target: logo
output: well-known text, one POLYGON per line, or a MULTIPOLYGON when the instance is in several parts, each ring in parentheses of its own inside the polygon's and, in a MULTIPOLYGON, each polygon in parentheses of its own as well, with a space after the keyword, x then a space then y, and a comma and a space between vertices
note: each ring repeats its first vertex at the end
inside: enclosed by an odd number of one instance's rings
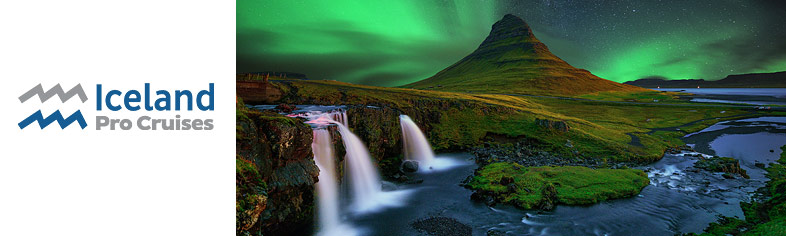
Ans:
MULTIPOLYGON (((208 83, 205 89, 197 91, 182 89, 169 90, 165 89, 157 89, 149 83, 144 83, 142 87, 128 89, 108 87, 98 83, 95 88, 95 108, 96 113, 94 126, 96 131, 107 130, 129 130, 133 129, 142 130, 213 130, 214 126, 213 120, 208 114, 200 112, 212 112, 215 108, 215 88, 214 83, 208 83)), ((83 130, 88 126, 81 110, 77 110, 66 117, 59 109, 46 116, 40 109, 18 123, 19 129, 24 129, 36 121, 41 129, 57 122, 62 130, 76 122, 83 130)), ((18 97, 20 102, 24 103, 37 96, 43 103, 57 96, 62 103, 78 98, 83 103, 87 102, 88 97, 80 83, 66 91, 58 84, 46 91, 40 83, 18 97)))
MULTIPOLYGON (((78 110, 66 118, 64 118, 59 110, 57 110, 47 117, 44 117, 41 110, 38 110, 17 124, 22 130, 32 123, 37 121, 41 129, 43 129, 52 123, 57 122, 62 129, 64 129, 74 122, 78 123, 82 129, 86 128, 87 124, 80 110, 78 110)), ((78 84, 67 92, 66 93, 58 83, 48 91, 44 91, 42 84, 39 84, 23 94, 19 98, 20 102, 24 103, 33 97, 37 95, 42 103, 47 101, 54 96, 58 96, 63 104, 74 96, 78 96, 83 103, 88 100, 87 96, 80 84, 78 84)))
POLYGON ((83 104, 88 100, 87 96, 81 86, 81 84, 77 84, 74 88, 65 93, 60 84, 55 85, 53 88, 48 91, 44 92, 42 84, 37 85, 19 97, 20 102, 24 103, 25 102, 34 96, 38 95, 42 103, 45 102, 54 96, 57 95, 63 103, 64 103, 74 96, 79 96, 83 104))

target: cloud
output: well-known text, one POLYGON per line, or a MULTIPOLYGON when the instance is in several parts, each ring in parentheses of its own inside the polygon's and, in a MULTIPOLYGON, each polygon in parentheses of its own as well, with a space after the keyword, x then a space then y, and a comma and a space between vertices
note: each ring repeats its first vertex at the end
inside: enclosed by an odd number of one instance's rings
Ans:
MULTIPOLYGON (((406 70, 401 72, 383 72, 370 74, 362 76, 355 82, 362 84, 381 86, 400 86, 403 79, 407 78, 412 79, 412 78, 419 79, 425 79, 421 73, 413 71, 407 72, 406 70)), ((409 82, 414 82, 413 80, 409 82)))
POLYGON ((435 39, 412 39, 398 40, 371 32, 360 32, 345 24, 339 30, 331 26, 342 25, 340 22, 333 22, 324 27, 316 28, 309 26, 295 26, 287 31, 306 32, 302 37, 314 37, 347 46, 333 48, 323 45, 314 46, 303 45, 303 41, 293 42, 293 35, 270 31, 249 29, 239 30, 237 34, 236 71, 240 73, 259 71, 275 71, 305 73, 311 79, 332 79, 354 83, 373 85, 395 86, 425 78, 448 66, 471 52, 474 47, 466 47, 467 41, 472 39, 462 38, 442 41, 435 39), (307 48, 328 48, 335 52, 309 52, 307 48))
MULTIPOLYGON (((748 71, 762 70, 776 62, 786 58, 786 41, 775 39, 770 40, 767 38, 758 38, 748 35, 744 35, 736 37, 714 41, 703 45, 700 50, 705 53, 710 54, 717 58, 724 63, 729 63, 729 65, 724 65, 741 72, 748 71)), ((709 70, 705 73, 711 73, 709 70)), ((715 69, 713 68, 704 68, 707 69, 715 69)))

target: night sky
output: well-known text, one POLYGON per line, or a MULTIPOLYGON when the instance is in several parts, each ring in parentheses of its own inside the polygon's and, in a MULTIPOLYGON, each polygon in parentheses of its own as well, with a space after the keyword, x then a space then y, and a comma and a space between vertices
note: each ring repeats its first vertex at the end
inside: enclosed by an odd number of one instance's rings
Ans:
POLYGON ((567 1, 393 0, 359 1, 347 0, 237 0, 237 72, 280 71, 305 73, 310 79, 327 79, 379 86, 397 86, 425 79, 474 51, 489 32, 492 24, 508 12, 521 17, 531 26, 536 36, 549 47, 552 52, 575 67, 587 69, 600 77, 619 82, 654 76, 676 79, 720 79, 730 74, 786 71, 786 6, 785 1, 727 1, 721 0, 693 1, 567 1))

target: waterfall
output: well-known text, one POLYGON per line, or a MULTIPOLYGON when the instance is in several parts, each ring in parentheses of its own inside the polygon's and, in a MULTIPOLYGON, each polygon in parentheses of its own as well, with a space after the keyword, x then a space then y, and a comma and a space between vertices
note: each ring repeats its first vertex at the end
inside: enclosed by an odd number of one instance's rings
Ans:
MULTIPOLYGON (((335 173, 336 169, 335 164, 335 155, 330 132, 322 126, 318 126, 313 132, 312 150, 316 164, 320 170, 316 187, 318 200, 317 208, 319 230, 317 235, 324 236, 349 236, 360 235, 361 231, 346 223, 342 220, 341 216, 339 192, 337 177, 335 173)), ((323 119, 329 115, 321 115, 315 119, 323 119)))
POLYGON ((421 167, 429 167, 433 164, 434 158, 434 153, 424 135, 415 123, 408 115, 400 115, 400 124, 401 124, 404 148, 404 155, 406 160, 411 160, 418 161, 421 167))
POLYGON ((413 191, 409 190, 403 190, 388 192, 382 192, 382 183, 380 175, 366 147, 360 139, 347 128, 348 118, 344 110, 330 112, 316 111, 301 114, 291 115, 295 117, 303 117, 308 119, 307 123, 313 127, 313 136, 312 149, 315 161, 320 171, 317 185, 319 230, 318 234, 327 236, 340 235, 354 235, 361 234, 358 230, 349 225, 342 222, 342 214, 346 212, 359 213, 373 212, 388 207, 394 207, 404 205, 403 200, 413 191), (339 177, 336 173, 335 158, 331 134, 326 128, 331 125, 337 126, 345 148, 346 154, 344 161, 344 176, 341 176, 343 185, 338 184, 339 177), (342 199, 349 199, 349 209, 342 208, 342 199), (339 187, 348 188, 347 192, 339 191, 339 187))
POLYGON ((342 124, 347 127, 349 127, 348 122, 347 116, 345 111, 341 111, 341 110, 332 113, 332 119, 342 124))
POLYGON ((346 156, 345 160, 347 169, 345 171, 349 178, 348 179, 353 205, 356 211, 366 211, 371 210, 377 206, 377 198, 381 192, 381 181, 379 173, 374 165, 367 149, 360 139, 345 126, 338 122, 336 122, 344 144, 346 152, 346 156))
POLYGON ((335 231, 335 228, 340 225, 338 189, 338 186, 335 174, 334 159, 335 157, 331 141, 330 133, 324 129, 317 129, 313 131, 312 149, 316 164, 320 170, 316 187, 318 195, 318 216, 320 229, 320 233, 324 234, 335 231))

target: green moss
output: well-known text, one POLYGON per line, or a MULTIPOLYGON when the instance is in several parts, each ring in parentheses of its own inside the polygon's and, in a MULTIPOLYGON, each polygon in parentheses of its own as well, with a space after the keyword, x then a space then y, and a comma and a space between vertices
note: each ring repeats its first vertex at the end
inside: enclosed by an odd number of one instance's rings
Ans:
POLYGON ((635 169, 592 169, 585 167, 564 166, 556 167, 526 167, 513 163, 500 162, 488 165, 479 170, 467 186, 472 189, 493 196, 497 201, 508 204, 512 204, 525 209, 537 208, 546 202, 573 205, 591 204, 611 199, 634 196, 640 192, 643 187, 649 185, 649 180, 643 171, 635 169))
POLYGON ((236 139, 243 139, 246 137, 243 128, 240 124, 245 121, 249 121, 250 120, 247 114, 250 110, 251 109, 246 108, 246 107, 242 99, 243 98, 237 97, 236 100, 236 139))
POLYGON ((750 231, 744 233, 743 235, 762 235, 781 236, 786 235, 786 218, 778 218, 759 225, 755 225, 750 231))
POLYGON ((267 184, 264 182, 255 165, 249 161, 242 159, 238 156, 236 159, 236 192, 238 196, 236 200, 237 210, 241 211, 258 203, 257 202, 249 201, 249 199, 257 199, 258 194, 266 196, 267 184))
POLYGON ((247 211, 261 207, 264 208, 267 197, 267 185, 264 181, 257 168, 252 162, 243 159, 239 156, 236 156, 236 228, 239 235, 249 233, 246 231, 241 230, 241 222, 246 222, 251 216, 247 211))
POLYGON ((739 228, 743 227, 746 223, 745 221, 736 218, 726 217, 722 217, 716 222, 710 223, 710 225, 705 229, 705 233, 702 235, 718 235, 718 236, 730 234, 735 235, 739 235, 739 228))

